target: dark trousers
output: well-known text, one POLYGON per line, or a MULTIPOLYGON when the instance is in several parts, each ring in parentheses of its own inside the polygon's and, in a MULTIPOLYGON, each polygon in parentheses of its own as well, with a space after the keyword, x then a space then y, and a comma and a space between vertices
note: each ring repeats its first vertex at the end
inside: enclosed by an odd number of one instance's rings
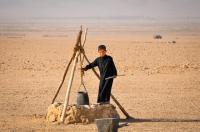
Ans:
POLYGON ((98 95, 97 103, 109 102, 110 100, 111 91, 113 82, 113 79, 105 80, 104 78, 100 80, 99 90, 98 95))

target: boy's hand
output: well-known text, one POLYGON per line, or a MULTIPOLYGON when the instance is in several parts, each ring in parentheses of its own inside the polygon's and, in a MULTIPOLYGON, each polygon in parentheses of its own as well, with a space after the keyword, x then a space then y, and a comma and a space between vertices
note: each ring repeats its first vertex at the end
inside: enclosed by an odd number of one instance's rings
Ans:
POLYGON ((84 76, 84 71, 87 69, 84 68, 79 69, 81 70, 81 76, 84 76))
POLYGON ((85 68, 81 68, 82 73, 83 72, 88 70, 85 68))

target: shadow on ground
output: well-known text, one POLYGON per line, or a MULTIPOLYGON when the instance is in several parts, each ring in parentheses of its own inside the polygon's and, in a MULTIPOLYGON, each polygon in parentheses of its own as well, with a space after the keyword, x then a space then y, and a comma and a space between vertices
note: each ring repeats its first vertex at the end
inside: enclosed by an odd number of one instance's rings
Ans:
POLYGON ((120 119, 119 128, 126 126, 128 126, 129 123, 134 123, 149 122, 200 122, 200 119, 177 119, 173 118, 175 119, 160 118, 151 118, 147 119, 143 118, 129 118, 127 119, 120 119))

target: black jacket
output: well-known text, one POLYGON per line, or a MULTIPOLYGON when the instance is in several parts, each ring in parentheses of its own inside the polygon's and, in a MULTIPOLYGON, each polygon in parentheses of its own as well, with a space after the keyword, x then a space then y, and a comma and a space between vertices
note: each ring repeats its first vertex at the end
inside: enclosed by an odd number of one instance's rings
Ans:
POLYGON ((104 79, 111 76, 117 75, 117 71, 115 65, 111 56, 107 55, 103 56, 105 57, 97 57, 92 63, 88 64, 85 68, 87 70, 92 68, 96 66, 98 66, 100 73, 101 78, 105 78, 104 79))

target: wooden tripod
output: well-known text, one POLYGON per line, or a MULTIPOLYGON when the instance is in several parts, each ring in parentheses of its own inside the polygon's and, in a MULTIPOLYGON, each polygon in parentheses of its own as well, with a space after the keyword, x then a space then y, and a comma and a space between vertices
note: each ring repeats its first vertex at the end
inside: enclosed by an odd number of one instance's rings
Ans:
MULTIPOLYGON (((67 90, 64 102, 64 107, 61 116, 61 120, 59 121, 63 122, 65 117, 66 109, 69 103, 69 99, 71 88, 73 81, 74 75, 78 60, 78 57, 80 57, 80 65, 82 68, 82 64, 84 59, 85 58, 88 63, 90 63, 89 60, 85 54, 84 47, 86 41, 87 29, 85 30, 84 39, 83 43, 81 43, 82 30, 82 26, 81 29, 79 32, 76 43, 74 48, 74 52, 68 64, 64 73, 63 78, 60 85, 59 86, 54 97, 52 101, 52 105, 53 104, 63 84, 65 80, 67 73, 72 62, 73 62, 69 80, 67 88, 67 90), (82 54, 83 56, 83 57, 81 56, 82 54)), ((126 117, 127 118, 131 118, 131 117, 120 104, 114 96, 115 95, 111 94, 111 97, 113 100, 117 105, 126 117)), ((94 68, 92 68, 92 69, 94 73, 97 77, 99 80, 100 78, 100 77, 98 73, 96 72, 94 68)))

